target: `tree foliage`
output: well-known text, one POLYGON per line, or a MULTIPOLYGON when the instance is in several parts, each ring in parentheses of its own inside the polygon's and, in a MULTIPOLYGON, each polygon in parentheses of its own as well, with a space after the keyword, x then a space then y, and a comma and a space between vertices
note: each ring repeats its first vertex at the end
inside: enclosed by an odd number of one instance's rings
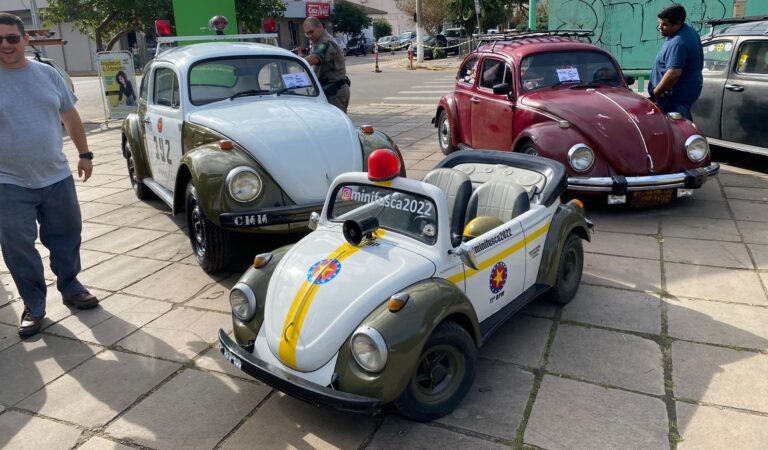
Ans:
POLYGON ((380 18, 373 21, 373 30, 374 36, 377 40, 384 36, 388 36, 392 34, 392 27, 390 23, 384 18, 380 18))
MULTIPOLYGON (((450 11, 451 4, 456 0, 422 0, 422 26, 428 34, 436 35, 440 30, 444 22, 448 19, 454 18, 450 11)), ((416 12, 416 0, 396 0, 396 6, 402 11, 412 17, 416 12)), ((473 0, 469 0, 471 5, 473 0)))
MULTIPOLYGON (((481 8, 480 20, 481 34, 490 28, 495 28, 499 26, 506 28, 510 26, 522 30, 528 27, 528 18, 529 0, 483 0, 480 2, 481 8)), ((457 23, 469 31, 475 30, 477 23, 473 0, 451 0, 449 8, 449 15, 457 23)), ((537 29, 546 28, 547 24, 546 5, 539 2, 537 9, 537 29)))
POLYGON ((372 19, 364 13, 360 7, 348 2, 338 2, 334 4, 333 12, 334 16, 333 25, 333 31, 355 35, 360 34, 363 29, 371 25, 372 19))
MULTIPOLYGON (((173 19, 172 0, 50 0, 44 18, 47 25, 62 22, 72 22, 78 31, 96 40, 98 50, 104 50, 102 38, 107 36, 114 44, 115 38, 130 31, 142 31, 153 30, 155 19, 173 19)), ((262 17, 282 17, 285 7, 283 0, 234 0, 239 22, 249 29, 259 29, 262 17)))

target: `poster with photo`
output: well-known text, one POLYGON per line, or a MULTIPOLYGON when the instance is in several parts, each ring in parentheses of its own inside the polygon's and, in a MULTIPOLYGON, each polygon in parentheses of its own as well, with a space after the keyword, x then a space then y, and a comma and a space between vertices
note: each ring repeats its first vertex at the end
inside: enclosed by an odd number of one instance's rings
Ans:
POLYGON ((107 117, 111 119, 125 118, 129 113, 137 111, 138 91, 139 87, 136 83, 132 53, 127 51, 115 51, 113 52, 97 52, 97 61, 102 90, 103 101, 107 117))

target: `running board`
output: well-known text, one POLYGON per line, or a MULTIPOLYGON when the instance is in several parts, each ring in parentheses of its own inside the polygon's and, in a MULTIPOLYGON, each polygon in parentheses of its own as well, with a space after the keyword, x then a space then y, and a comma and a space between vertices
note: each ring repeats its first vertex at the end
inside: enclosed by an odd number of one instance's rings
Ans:
POLYGON ((739 144, 734 142, 711 138, 706 138, 709 144, 734 150, 768 156, 768 148, 755 146, 746 144, 739 144))
POLYGON ((152 191, 164 202, 173 210, 173 193, 169 190, 162 186, 151 178, 145 178, 141 181, 152 191))

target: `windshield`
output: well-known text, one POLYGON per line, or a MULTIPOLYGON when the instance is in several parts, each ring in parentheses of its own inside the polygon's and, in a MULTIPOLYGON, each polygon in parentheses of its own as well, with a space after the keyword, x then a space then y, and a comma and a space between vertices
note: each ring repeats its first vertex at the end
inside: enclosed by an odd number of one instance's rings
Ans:
POLYGON ((520 66, 521 72, 520 77, 523 91, 528 91, 561 85, 588 83, 616 86, 622 86, 622 80, 612 60, 605 54, 593 51, 564 51, 531 55, 523 59, 520 66))
POLYGON ((412 32, 405 32, 401 34, 400 37, 401 40, 406 39, 411 39, 412 35, 416 34, 412 32))
POLYGON ((314 84, 312 76, 301 62, 289 58, 270 56, 247 56, 206 60, 197 63, 191 67, 189 74, 189 93, 192 104, 201 105, 231 98, 240 94, 247 93, 254 95, 287 94, 303 96, 318 96, 318 91, 314 84))
POLYGON ((349 183, 337 186, 329 208, 328 216, 331 221, 340 222, 351 219, 359 221, 367 218, 374 217, 379 221, 379 228, 403 234, 430 245, 434 244, 437 240, 437 213, 435 203, 429 198, 416 194, 397 190, 383 186, 366 185, 349 183))

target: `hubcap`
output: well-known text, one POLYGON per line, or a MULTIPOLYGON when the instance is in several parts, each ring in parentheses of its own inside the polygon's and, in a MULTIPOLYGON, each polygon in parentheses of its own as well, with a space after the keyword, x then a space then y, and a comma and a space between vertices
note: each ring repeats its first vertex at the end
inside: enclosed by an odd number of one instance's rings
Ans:
POLYGON ((534 147, 526 147, 523 153, 534 156, 539 156, 539 154, 538 150, 534 147))
POLYGON ((447 119, 442 121, 439 134, 440 144, 443 149, 448 149, 450 145, 451 134, 450 125, 449 121, 447 119))
POLYGON ((465 367, 463 356, 458 354, 456 349, 447 345, 440 345, 432 348, 422 356, 416 374, 413 379, 416 395, 422 403, 438 403, 444 401, 454 395, 461 383, 465 367))

